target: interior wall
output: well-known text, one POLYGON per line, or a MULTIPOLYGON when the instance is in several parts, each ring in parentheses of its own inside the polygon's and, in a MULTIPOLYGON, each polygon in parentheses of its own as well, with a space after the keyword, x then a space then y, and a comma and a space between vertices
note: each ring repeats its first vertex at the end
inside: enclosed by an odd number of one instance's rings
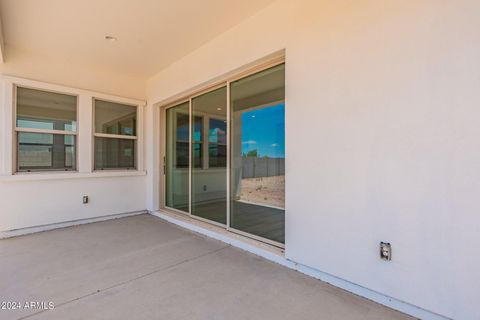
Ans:
MULTIPOLYGON (((170 66, 150 79, 147 84, 148 110, 147 144, 159 146, 158 109, 152 105, 279 50, 286 49, 286 257, 292 260, 447 317, 462 319, 479 319, 480 313, 476 301, 480 279, 480 257, 472 252, 480 237, 478 190, 480 190, 480 107, 480 69, 479 2, 472 0, 446 1, 427 0, 423 1, 357 1, 279 0, 170 66), (379 259, 379 241, 391 242, 393 249, 393 260, 388 263, 379 259)), ((159 204, 159 161, 157 152, 151 148, 147 153, 148 186, 147 202, 150 209, 157 209, 159 204)))

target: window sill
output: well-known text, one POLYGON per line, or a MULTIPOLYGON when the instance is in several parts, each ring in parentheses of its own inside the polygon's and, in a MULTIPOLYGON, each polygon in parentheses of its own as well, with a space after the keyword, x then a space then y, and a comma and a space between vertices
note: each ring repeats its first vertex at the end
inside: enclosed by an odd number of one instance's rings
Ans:
POLYGON ((146 176, 146 171, 123 171, 118 170, 114 171, 109 171, 107 172, 103 171, 99 172, 98 171, 89 173, 77 172, 67 172, 69 173, 61 172, 48 173, 42 172, 17 173, 13 175, 0 175, 0 182, 28 181, 54 180, 75 179, 95 178, 110 177, 121 177, 142 176, 146 176))

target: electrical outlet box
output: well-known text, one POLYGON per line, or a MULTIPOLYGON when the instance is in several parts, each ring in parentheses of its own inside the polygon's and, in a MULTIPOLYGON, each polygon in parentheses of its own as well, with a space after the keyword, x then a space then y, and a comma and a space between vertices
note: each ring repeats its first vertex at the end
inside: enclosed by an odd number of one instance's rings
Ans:
POLYGON ((87 204, 89 201, 89 197, 87 196, 83 196, 83 204, 87 204))
POLYGON ((384 242, 380 242, 380 257, 382 260, 389 261, 392 259, 392 251, 391 244, 389 243, 384 242))

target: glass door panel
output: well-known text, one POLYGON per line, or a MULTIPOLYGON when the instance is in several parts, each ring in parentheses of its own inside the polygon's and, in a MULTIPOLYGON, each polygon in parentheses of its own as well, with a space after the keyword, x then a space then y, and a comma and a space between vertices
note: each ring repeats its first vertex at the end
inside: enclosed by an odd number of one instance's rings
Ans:
POLYGON ((262 238, 274 244, 283 244, 285 240, 285 73, 284 63, 229 83, 230 87, 230 104, 227 103, 227 86, 191 98, 188 102, 166 109, 165 205, 201 218, 220 224, 230 227, 234 231, 241 232, 262 238), (230 177, 230 194, 227 196, 227 177, 230 177), (230 123, 230 140, 227 139, 227 123, 230 123), (228 147, 231 155, 229 167, 227 161, 228 147), (227 219, 227 209, 230 209, 230 219, 227 219))
POLYGON ((222 87, 199 96, 192 99, 192 162, 193 166, 192 171, 191 188, 192 200, 191 213, 196 216, 226 225, 227 207, 227 186, 226 182, 227 176, 226 159, 227 141, 226 137, 227 125, 227 96, 226 87, 222 87))
POLYGON ((190 134, 189 123, 189 103, 188 102, 166 109, 166 143, 165 166, 165 206, 183 211, 189 213, 189 138, 190 134))
POLYGON ((280 243, 284 243, 285 205, 285 103, 284 64, 282 64, 246 77, 231 83, 231 174, 230 224, 231 228, 265 238, 280 243))

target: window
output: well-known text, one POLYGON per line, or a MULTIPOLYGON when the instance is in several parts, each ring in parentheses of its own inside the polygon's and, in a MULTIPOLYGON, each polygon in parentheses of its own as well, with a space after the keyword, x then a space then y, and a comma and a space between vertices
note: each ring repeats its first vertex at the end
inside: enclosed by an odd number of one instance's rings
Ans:
POLYGON ((63 170, 61 171, 76 170, 77 101, 76 96, 21 87, 16 87, 16 149, 17 171, 22 172, 63 170))
MULTIPOLYGON (((193 127, 192 148, 193 154, 192 159, 194 168, 206 169, 216 167, 226 168, 226 120, 217 119, 206 116, 193 116, 193 127), (205 156, 208 163, 208 167, 204 167, 204 143, 208 144, 208 152, 205 156), (208 129, 208 136, 203 135, 205 125, 208 129)), ((188 151, 189 145, 189 120, 188 109, 185 113, 179 110, 175 113, 176 121, 176 157, 175 168, 189 168, 189 155, 188 151)))
POLYGON ((199 116, 193 116, 193 128, 192 155, 192 160, 194 168, 202 168, 203 164, 203 127, 203 117, 199 116))
POLYGON ((189 164, 189 153, 188 155, 189 142, 188 138, 189 134, 189 115, 181 112, 177 112, 176 115, 176 152, 176 168, 188 168, 189 164))
POLYGON ((94 170, 115 169, 136 169, 137 129, 137 106, 128 105, 95 99, 94 100, 94 116, 95 120, 94 139, 94 170))
POLYGON ((209 167, 219 167, 226 168, 226 149, 227 151, 226 134, 227 129, 226 126, 226 120, 221 120, 213 118, 210 118, 209 123, 209 132, 208 143, 209 153, 209 167))

